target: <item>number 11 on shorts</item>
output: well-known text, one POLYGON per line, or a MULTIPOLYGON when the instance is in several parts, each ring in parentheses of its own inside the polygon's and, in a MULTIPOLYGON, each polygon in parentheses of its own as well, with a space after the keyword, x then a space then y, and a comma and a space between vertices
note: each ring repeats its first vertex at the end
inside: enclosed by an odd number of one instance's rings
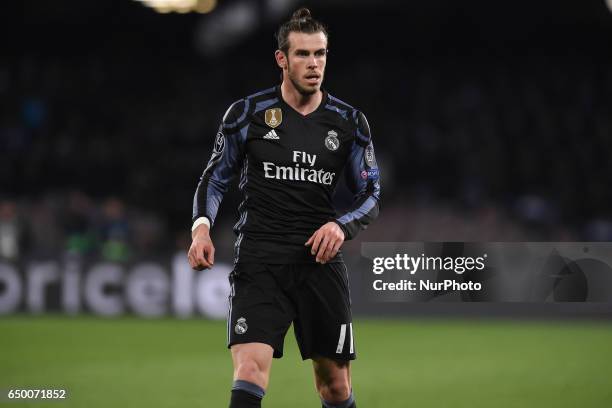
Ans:
MULTIPOLYGON (((340 332, 336 352, 337 354, 341 354, 343 352, 345 340, 346 338, 347 324, 341 324, 340 328, 340 332)), ((349 352, 352 354, 354 352, 353 333, 352 323, 348 323, 350 343, 350 348, 349 352)))

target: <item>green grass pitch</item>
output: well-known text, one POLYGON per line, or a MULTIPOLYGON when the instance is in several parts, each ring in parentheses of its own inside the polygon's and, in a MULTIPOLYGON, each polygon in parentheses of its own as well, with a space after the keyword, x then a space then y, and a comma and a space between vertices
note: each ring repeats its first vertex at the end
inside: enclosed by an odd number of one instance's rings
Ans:
MULTIPOLYGON (((360 408, 415 407, 491 408, 498 407, 589 407, 612 408, 612 327, 611 323, 557 322, 402 320, 361 320, 355 321, 356 346, 359 357, 352 367, 355 396, 360 408)), ((133 318, 107 319, 88 317, 38 317, 20 316, 0 318, 0 388, 67 388, 69 399, 61 402, 0 402, 0 406, 83 407, 227 407, 231 376, 230 355, 225 346, 225 323, 202 320, 145 320, 133 318)), ((274 361, 269 389, 263 407, 321 407, 314 390, 310 362, 301 360, 291 331, 286 340, 284 359, 274 361)))

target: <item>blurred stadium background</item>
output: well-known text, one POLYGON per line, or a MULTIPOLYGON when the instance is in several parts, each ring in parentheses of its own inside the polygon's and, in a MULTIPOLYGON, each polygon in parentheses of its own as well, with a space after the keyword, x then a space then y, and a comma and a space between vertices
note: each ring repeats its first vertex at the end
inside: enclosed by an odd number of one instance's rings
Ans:
MULTIPOLYGON (((223 316, 238 196, 235 190, 227 194, 213 233, 219 265, 203 274, 189 271, 184 255, 190 242, 191 202, 196 183, 209 157, 220 117, 234 100, 277 83, 279 74, 274 64, 274 29, 296 8, 305 4, 330 27, 330 51, 325 87, 365 112, 370 120, 383 179, 383 207, 379 220, 344 249, 351 261, 359 258, 361 241, 612 241, 612 160, 612 13, 606 0, 559 0, 490 2, 482 0, 378 1, 212 0, 144 1, 118 0, 3 1, 0 18, 0 315, 0 387, 67 386, 70 406, 224 406, 231 378, 229 355, 224 348, 223 316)), ((611 304, 552 303, 480 304, 435 303, 376 305, 361 299, 358 276, 353 277, 359 359, 354 366, 355 386, 360 406, 612 407, 611 304)), ((267 406, 318 406, 307 365, 299 365, 292 336, 286 357, 275 365, 267 406)), ((336 199, 341 207, 351 201, 343 188, 336 199)))

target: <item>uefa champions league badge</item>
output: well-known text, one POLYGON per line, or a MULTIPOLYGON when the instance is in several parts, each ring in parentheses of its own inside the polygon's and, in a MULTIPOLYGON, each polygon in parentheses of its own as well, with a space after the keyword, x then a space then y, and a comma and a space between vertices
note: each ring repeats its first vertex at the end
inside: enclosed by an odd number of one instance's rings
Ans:
POLYGON ((271 108, 273 109, 268 109, 265 111, 264 120, 265 118, 265 123, 272 128, 275 128, 279 126, 282 122, 282 110, 279 108, 271 108))
POLYGON ((328 135, 325 139, 325 146, 331 151, 335 151, 339 148, 340 144, 337 134, 338 133, 333 130, 328 131, 328 135))
POLYGON ((234 329, 235 333, 240 335, 246 333, 248 329, 248 326, 246 322, 246 318, 242 317, 240 317, 237 321, 237 322, 234 329))

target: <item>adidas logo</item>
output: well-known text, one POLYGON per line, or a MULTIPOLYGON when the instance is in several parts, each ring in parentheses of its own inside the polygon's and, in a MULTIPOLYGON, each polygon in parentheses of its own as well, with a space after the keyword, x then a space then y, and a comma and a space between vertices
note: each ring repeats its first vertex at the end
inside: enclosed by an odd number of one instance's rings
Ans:
POLYGON ((268 133, 264 135, 263 139, 279 140, 279 136, 276 133, 274 129, 268 132, 268 133))

